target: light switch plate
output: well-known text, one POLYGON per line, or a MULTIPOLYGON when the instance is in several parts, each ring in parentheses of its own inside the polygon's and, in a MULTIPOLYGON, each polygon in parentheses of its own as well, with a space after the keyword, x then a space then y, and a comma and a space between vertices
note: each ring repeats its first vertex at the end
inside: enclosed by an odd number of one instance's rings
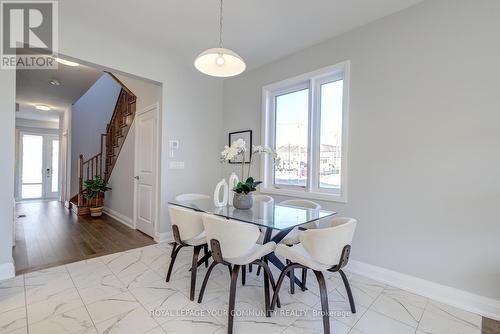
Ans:
POLYGON ((184 169, 185 166, 184 161, 170 161, 169 164, 169 168, 172 169, 184 169))

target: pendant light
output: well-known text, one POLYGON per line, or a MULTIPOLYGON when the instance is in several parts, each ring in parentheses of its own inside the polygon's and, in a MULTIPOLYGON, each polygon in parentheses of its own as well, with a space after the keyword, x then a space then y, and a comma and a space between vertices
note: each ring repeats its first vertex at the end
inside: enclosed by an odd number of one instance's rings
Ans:
POLYGON ((239 75, 246 69, 246 65, 243 59, 235 52, 229 49, 223 47, 223 43, 222 39, 223 35, 223 0, 220 0, 219 33, 219 48, 210 48, 198 55, 194 62, 194 66, 201 72, 208 75, 216 77, 229 77, 239 75))

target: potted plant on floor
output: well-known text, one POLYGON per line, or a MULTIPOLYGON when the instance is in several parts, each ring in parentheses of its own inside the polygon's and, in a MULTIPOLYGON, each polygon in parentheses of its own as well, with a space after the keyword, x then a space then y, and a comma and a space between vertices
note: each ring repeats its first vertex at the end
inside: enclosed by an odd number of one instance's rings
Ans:
POLYGON ((99 176, 97 176, 93 179, 84 181, 85 188, 84 191, 84 195, 88 202, 90 206, 90 213, 92 217, 99 217, 102 215, 103 207, 102 205, 104 197, 105 192, 111 189, 107 185, 107 181, 99 176))

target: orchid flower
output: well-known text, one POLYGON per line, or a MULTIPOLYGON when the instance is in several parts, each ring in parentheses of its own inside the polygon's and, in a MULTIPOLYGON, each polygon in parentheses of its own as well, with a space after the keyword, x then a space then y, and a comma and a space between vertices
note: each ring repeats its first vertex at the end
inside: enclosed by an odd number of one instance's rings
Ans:
MULTIPOLYGON (((247 152, 246 143, 243 139, 240 138, 232 143, 231 146, 226 145, 221 153, 221 162, 227 162, 234 159, 240 155, 242 156, 242 168, 241 177, 243 181, 245 177, 244 169, 245 161, 245 153, 247 152)), ((280 159, 275 151, 271 148, 267 146, 257 145, 253 145, 252 150, 253 154, 265 154, 269 155, 272 160, 274 164, 279 164, 280 159)), ((248 177, 249 177, 252 161, 250 158, 248 169, 248 177)))

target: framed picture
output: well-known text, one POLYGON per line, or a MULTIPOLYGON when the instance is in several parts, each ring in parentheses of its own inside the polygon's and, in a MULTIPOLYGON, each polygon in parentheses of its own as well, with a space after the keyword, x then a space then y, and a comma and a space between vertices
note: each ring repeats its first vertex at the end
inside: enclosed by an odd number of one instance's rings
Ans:
MULTIPOLYGON (((251 156, 252 152, 252 130, 243 130, 245 131, 241 131, 233 132, 229 133, 229 141, 228 145, 230 146, 233 142, 241 138, 245 141, 247 150, 245 154, 245 164, 250 163, 251 156)), ((238 158, 234 160, 230 160, 229 163, 234 164, 241 164, 242 162, 242 157, 238 157, 238 158)))

